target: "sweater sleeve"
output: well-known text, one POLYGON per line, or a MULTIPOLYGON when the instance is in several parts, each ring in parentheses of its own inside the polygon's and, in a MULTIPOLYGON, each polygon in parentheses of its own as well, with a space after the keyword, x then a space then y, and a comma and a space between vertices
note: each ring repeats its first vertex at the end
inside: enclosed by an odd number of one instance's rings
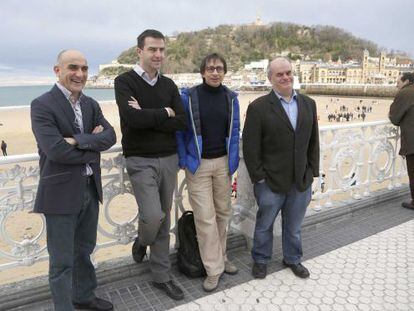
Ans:
POLYGON ((187 128, 186 115, 184 109, 177 87, 172 81, 171 86, 172 97, 171 100, 170 108, 174 110, 175 116, 164 121, 160 125, 155 128, 158 130, 164 132, 174 132, 178 130, 184 130, 187 128))
POLYGON ((129 127, 137 129, 149 129, 158 127, 165 121, 169 118, 168 113, 165 108, 149 109, 136 109, 129 106, 128 102, 134 94, 133 89, 132 83, 128 80, 126 75, 121 75, 116 78, 114 82, 116 102, 118 106, 120 116, 129 127))

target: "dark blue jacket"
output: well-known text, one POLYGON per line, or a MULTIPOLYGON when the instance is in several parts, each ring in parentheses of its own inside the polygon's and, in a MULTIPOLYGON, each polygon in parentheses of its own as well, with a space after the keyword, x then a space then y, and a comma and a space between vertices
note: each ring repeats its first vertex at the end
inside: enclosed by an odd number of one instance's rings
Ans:
POLYGON ((40 159, 39 163, 40 171, 40 178, 33 212, 48 214, 78 214, 84 203, 84 198, 83 194, 86 188, 86 178, 82 176, 85 164, 89 164, 93 171, 93 177, 99 198, 102 203, 102 193, 100 159, 100 152, 110 148, 117 141, 114 129, 104 117, 97 102, 88 96, 82 96, 81 105, 84 133, 80 133, 79 128, 74 125, 75 115, 70 103, 55 85, 50 91, 33 100, 31 104, 31 113, 32 129, 37 142, 40 159), (66 142, 64 137, 74 137, 78 143, 76 147, 66 142), (105 129, 97 134, 92 134, 93 129, 98 125, 102 125, 105 129))
MULTIPOLYGON (((181 97, 186 113, 188 120, 188 126, 186 131, 178 131, 176 135, 177 139, 179 160, 179 166, 182 168, 186 168, 194 175, 200 164, 203 144, 202 140, 199 104, 198 94, 195 86, 189 89, 182 90, 181 97)), ((231 176, 238 169, 239 160, 239 135, 240 127, 239 104, 236 93, 235 93, 223 85, 229 106, 229 132, 226 138, 226 146, 229 162, 229 172, 231 176)))

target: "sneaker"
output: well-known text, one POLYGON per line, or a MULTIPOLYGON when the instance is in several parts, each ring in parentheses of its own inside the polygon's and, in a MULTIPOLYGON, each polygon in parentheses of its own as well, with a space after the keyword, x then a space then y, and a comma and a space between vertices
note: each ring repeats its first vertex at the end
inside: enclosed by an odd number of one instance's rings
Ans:
POLYGON ((400 205, 402 205, 402 207, 409 209, 413 209, 414 211, 414 206, 413 201, 409 202, 404 202, 400 205))
POLYGON ((224 272, 227 274, 234 275, 238 273, 238 269, 231 261, 227 260, 224 262, 225 268, 224 272))
POLYGON ((218 288, 219 281, 222 275, 221 273, 216 275, 206 277, 203 283, 203 288, 206 292, 210 292, 218 288))
POLYGON ((263 279, 266 277, 267 273, 267 266, 266 264, 258 263, 254 263, 252 269, 252 274, 254 278, 263 279))
POLYGON ((307 278, 311 275, 310 274, 309 270, 300 263, 296 264, 290 264, 286 263, 283 259, 283 264, 291 269, 293 273, 297 276, 301 278, 307 278))

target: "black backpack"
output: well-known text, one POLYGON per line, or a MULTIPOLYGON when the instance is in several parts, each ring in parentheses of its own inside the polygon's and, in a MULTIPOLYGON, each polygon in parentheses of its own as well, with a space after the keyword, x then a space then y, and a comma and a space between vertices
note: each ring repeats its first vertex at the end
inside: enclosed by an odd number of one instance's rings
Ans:
POLYGON ((198 244, 196 230, 195 228, 193 212, 191 211, 185 211, 178 221, 178 232, 179 246, 177 254, 177 262, 179 270, 184 274, 190 277, 194 278, 199 277, 206 276, 206 272, 201 259, 198 244))

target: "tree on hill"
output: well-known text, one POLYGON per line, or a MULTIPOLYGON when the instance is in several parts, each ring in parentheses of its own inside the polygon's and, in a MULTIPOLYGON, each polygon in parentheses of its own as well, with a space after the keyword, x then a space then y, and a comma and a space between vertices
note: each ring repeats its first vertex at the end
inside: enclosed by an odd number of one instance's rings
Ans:
MULTIPOLYGON (((334 61, 340 58, 344 60, 350 59, 361 60, 362 50, 367 49, 372 56, 380 53, 376 43, 355 37, 350 33, 332 26, 314 26, 310 27, 291 23, 282 23, 278 22, 263 26, 247 25, 221 25, 214 28, 209 28, 198 31, 178 33, 173 41, 167 38, 166 61, 162 70, 167 73, 198 72, 200 63, 204 56, 212 52, 217 52, 223 55, 228 63, 229 70, 239 70, 245 63, 266 58, 270 59, 283 53, 293 59, 302 59, 306 56, 310 60, 323 59, 328 53, 334 61)), ((132 47, 122 52, 118 58, 118 62, 132 64, 138 61, 136 47, 132 47)))

